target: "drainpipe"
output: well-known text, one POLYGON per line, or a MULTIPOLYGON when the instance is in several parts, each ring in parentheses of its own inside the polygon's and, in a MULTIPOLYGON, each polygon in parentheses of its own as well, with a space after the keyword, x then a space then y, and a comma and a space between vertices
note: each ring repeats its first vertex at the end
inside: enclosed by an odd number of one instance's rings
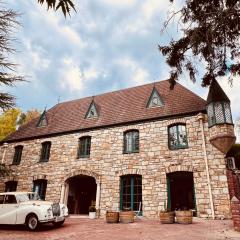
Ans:
POLYGON ((4 143, 3 146, 3 155, 1 160, 1 164, 4 164, 4 161, 6 153, 7 147, 8 147, 8 143, 4 143))
POLYGON ((209 194, 210 208, 211 206, 212 219, 215 219, 215 214, 214 210, 213 199, 211 185, 209 171, 208 161, 206 149, 206 144, 204 134, 204 127, 203 122, 204 116, 201 112, 198 116, 198 119, 200 123, 202 139, 202 145, 204 156, 205 166, 206 170, 207 180, 209 194))

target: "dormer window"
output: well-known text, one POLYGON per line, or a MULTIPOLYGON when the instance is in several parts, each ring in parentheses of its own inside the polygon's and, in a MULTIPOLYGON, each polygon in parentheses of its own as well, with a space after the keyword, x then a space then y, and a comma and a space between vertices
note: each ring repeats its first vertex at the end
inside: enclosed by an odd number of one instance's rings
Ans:
POLYGON ((158 92, 156 88, 154 87, 148 102, 147 107, 148 108, 156 107, 160 107, 164 105, 159 93, 158 92))
POLYGON ((41 115, 37 124, 37 127, 46 127, 48 124, 46 113, 45 109, 44 111, 41 115))
POLYGON ((96 105, 95 104, 93 100, 92 103, 90 105, 85 118, 89 119, 90 118, 98 118, 99 116, 96 105))

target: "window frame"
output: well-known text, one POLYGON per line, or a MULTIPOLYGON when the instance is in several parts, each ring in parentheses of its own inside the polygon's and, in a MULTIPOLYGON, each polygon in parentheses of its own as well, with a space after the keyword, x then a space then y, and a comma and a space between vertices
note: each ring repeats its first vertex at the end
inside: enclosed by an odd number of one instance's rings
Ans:
POLYGON ((44 141, 46 142, 42 142, 41 145, 42 146, 41 149, 40 157, 39 162, 48 162, 50 158, 51 146, 52 145, 51 141, 44 141))
POLYGON ((45 200, 47 187, 47 180, 45 179, 37 179, 33 181, 33 190, 31 191, 36 192, 37 192, 41 200, 45 200), (36 187, 38 186, 39 187, 38 191, 36 191, 36 187))
POLYGON ((209 128, 216 125, 222 124, 226 124, 233 125, 232 113, 231 110, 230 103, 225 101, 216 101, 218 102, 213 102, 209 103, 207 107, 208 123, 209 128), (222 113, 223 120, 222 122, 217 121, 216 108, 216 104, 220 104, 222 113), (229 110, 230 116, 230 122, 227 121, 227 118, 226 113, 227 109, 229 110), (212 109, 212 119, 210 118, 208 109, 211 107, 212 109), (225 105, 226 104, 228 104, 228 109, 225 105))
MULTIPOLYGON (((139 211, 139 205, 141 201, 141 203, 140 216, 142 213, 142 175, 136 174, 131 174, 127 175, 124 175, 120 176, 120 210, 122 211, 131 210, 137 212, 139 211), (127 185, 125 187, 130 187, 130 209, 124 209, 124 201, 123 203, 124 193, 123 194, 124 188, 124 181, 127 181, 127 179, 130 180, 130 185, 131 186, 127 185), (140 179, 141 185, 140 184, 141 193, 138 192, 138 189, 136 193, 136 188, 140 186, 138 185, 136 185, 135 182, 138 177, 140 179), (138 204, 137 209, 135 208, 134 210, 134 203, 136 203, 138 204), (135 201, 136 199, 140 199, 140 201, 135 201)), ((127 195, 129 195, 128 193, 127 195)))
POLYGON ((132 130, 128 130, 123 133, 123 154, 139 153, 140 151, 140 133, 138 129, 130 129, 132 130), (130 138, 131 144, 131 149, 129 150, 127 146, 128 146, 127 139, 127 135, 130 134, 131 134, 131 140, 130 138), (136 140, 133 135, 135 134, 133 133, 137 133, 138 137, 136 142, 136 140))
POLYGON ((79 138, 78 143, 78 147, 77 156, 78 160, 80 158, 89 158, 91 153, 91 143, 92 137, 90 136, 83 136, 79 138), (82 145, 83 147, 83 152, 82 149, 82 145))
POLYGON ((12 165, 20 165, 22 157, 23 147, 23 145, 18 145, 14 147, 15 150, 13 158, 12 165))
POLYGON ((169 126, 168 127, 168 146, 169 150, 170 150, 187 149, 189 147, 188 143, 188 139, 187 128, 185 123, 178 123, 174 124, 173 124, 169 126), (176 127, 177 143, 177 145, 175 146, 171 145, 170 140, 170 129, 176 127), (185 128, 186 140, 186 144, 184 145, 180 144, 179 135, 180 135, 179 126, 184 126, 185 128))

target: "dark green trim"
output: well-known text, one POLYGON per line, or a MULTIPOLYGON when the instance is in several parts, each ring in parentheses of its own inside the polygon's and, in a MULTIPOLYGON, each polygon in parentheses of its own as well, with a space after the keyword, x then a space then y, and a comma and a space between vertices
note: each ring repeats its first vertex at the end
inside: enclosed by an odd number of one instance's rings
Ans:
POLYGON ((146 107, 147 108, 154 108, 149 106, 152 100, 152 98, 154 94, 155 93, 156 93, 161 103, 161 105, 155 106, 153 107, 163 107, 164 105, 164 103, 158 91, 155 87, 156 86, 154 86, 149 99, 148 100, 146 107))
POLYGON ((171 208, 171 194, 170 183, 170 179, 168 175, 166 176, 167 180, 167 209, 170 210, 171 208))
POLYGON ((212 102, 208 104, 208 106, 212 105, 213 109, 213 118, 212 125, 209 120, 210 118, 208 120, 208 127, 210 128, 216 125, 223 124, 235 125, 233 124, 232 115, 230 104, 230 102, 223 101, 221 102, 212 102), (222 108, 223 116, 224 119, 223 122, 218 123, 217 120, 215 107, 215 103, 220 103, 222 108), (226 117, 226 112, 225 108, 224 103, 229 103, 229 107, 230 113, 231 123, 227 122, 226 117))
POLYGON ((123 178, 120 178, 120 210, 123 210, 123 178))
POLYGON ((96 106, 94 102, 95 101, 92 101, 85 116, 85 120, 86 119, 98 118, 99 116, 99 114, 96 106), (89 114, 92 108, 94 108, 95 113, 96 111, 96 116, 91 116, 93 117, 89 116, 89 114))
POLYGON ((124 134, 123 139, 124 139, 123 144, 123 154, 139 153, 139 143, 140 139, 139 138, 139 134, 140 134, 138 129, 130 129, 132 130, 128 130, 123 133, 124 134), (132 149, 128 150, 127 149, 128 145, 127 144, 127 136, 128 134, 131 142, 132 149))
POLYGON ((48 124, 48 122, 46 114, 46 110, 44 110, 39 119, 36 126, 37 128, 46 127, 48 124), (42 125, 42 123, 45 119, 46 123, 47 124, 42 125))
POLYGON ((134 206, 134 178, 135 177, 131 176, 131 210, 133 210, 134 206))
POLYGON ((169 125, 168 128, 168 144, 169 150, 188 149, 186 148, 190 147, 188 145, 188 137, 186 124, 182 123, 177 123, 175 124, 169 125), (176 146, 172 146, 170 143, 170 130, 172 127, 176 127, 177 140, 177 144, 176 146), (179 126, 185 126, 186 140, 186 144, 184 145, 180 144, 179 135, 180 135, 179 126))

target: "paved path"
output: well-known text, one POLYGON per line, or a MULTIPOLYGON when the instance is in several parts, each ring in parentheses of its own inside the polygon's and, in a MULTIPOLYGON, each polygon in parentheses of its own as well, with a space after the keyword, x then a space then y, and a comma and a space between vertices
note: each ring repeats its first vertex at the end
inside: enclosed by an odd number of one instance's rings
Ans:
POLYGON ((194 218, 194 223, 190 225, 170 224, 172 225, 162 225, 158 220, 147 220, 143 219, 131 224, 108 224, 103 220, 76 219, 68 218, 62 228, 53 228, 52 225, 45 225, 35 232, 29 232, 22 226, 0 226, 0 240, 66 240, 134 240, 211 240, 240 240, 240 233, 233 231, 233 227, 230 220, 214 220, 216 221, 209 220, 205 220, 194 218))

